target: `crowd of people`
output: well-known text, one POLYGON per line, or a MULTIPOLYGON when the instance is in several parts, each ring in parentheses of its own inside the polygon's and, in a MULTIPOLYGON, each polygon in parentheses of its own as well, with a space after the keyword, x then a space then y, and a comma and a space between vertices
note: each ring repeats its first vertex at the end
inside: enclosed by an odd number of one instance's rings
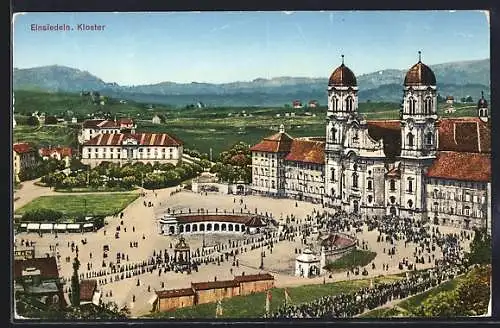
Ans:
POLYGON ((456 276, 462 274, 467 271, 467 266, 464 262, 459 264, 444 266, 426 270, 413 272, 403 279, 389 283, 383 283, 361 289, 355 292, 330 296, 325 296, 311 302, 295 305, 291 304, 285 305, 279 308, 275 312, 265 315, 269 318, 283 319, 302 318, 320 318, 325 319, 354 317, 365 312, 376 308, 394 300, 403 299, 412 295, 418 294, 437 286, 443 282, 452 279, 456 276))

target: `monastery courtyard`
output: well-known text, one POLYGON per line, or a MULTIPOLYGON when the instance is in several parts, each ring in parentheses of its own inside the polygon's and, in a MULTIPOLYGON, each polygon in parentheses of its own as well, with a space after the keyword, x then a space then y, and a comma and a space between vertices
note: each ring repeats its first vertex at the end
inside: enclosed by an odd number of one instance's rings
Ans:
MULTIPOLYGON (((121 264, 138 263, 151 258, 155 252, 166 250, 173 256, 173 248, 179 237, 159 235, 156 217, 162 213, 166 213, 166 209, 187 212, 189 208, 195 213, 202 208, 214 213, 216 208, 219 212, 240 213, 241 209, 246 211, 272 214, 273 218, 284 223, 288 214, 298 218, 291 224, 303 224, 307 215, 311 215, 314 210, 321 212, 325 210, 321 205, 286 199, 276 199, 257 196, 243 196, 223 195, 218 193, 198 194, 188 191, 183 191, 172 194, 174 187, 155 191, 147 191, 145 197, 139 197, 124 210, 123 220, 118 217, 106 217, 106 226, 96 232, 58 234, 57 238, 52 234, 46 234, 41 237, 35 233, 21 233, 16 235, 15 241, 18 246, 22 239, 35 242, 36 257, 42 257, 54 253, 48 248, 58 243, 57 251, 59 255, 60 275, 66 279, 65 289, 71 285, 72 264, 75 254, 67 244, 73 242, 78 246, 80 264, 79 273, 86 274, 88 263, 92 263, 91 271, 105 270, 110 268, 102 268, 102 262, 116 262, 116 252, 125 253, 129 260, 121 261, 121 264), (103 245, 109 245, 108 258, 103 259, 103 245), (114 239, 117 226, 121 226, 120 239, 114 239), (154 207, 144 207, 144 201, 153 203, 154 207), (130 247, 130 242, 138 242, 138 247, 130 247), (70 263, 65 260, 68 256, 72 257, 70 263), (86 244, 81 243, 86 238, 86 244)), ((364 231, 356 233, 360 246, 363 240, 368 243, 368 249, 378 253, 374 260, 376 269, 372 270, 371 262, 367 267, 369 276, 347 276, 345 272, 308 279, 293 276, 296 255, 295 248, 304 249, 299 236, 293 241, 284 240, 275 244, 272 254, 265 248, 264 270, 259 270, 261 248, 238 254, 239 266, 232 266, 232 259, 219 263, 201 264, 198 269, 190 274, 170 272, 158 274, 157 270, 110 283, 108 279, 116 274, 92 278, 98 280, 107 278, 108 282, 97 287, 102 294, 104 302, 113 301, 120 307, 127 306, 131 311, 132 317, 147 314, 151 311, 156 290, 162 289, 162 281, 165 289, 188 288, 194 282, 232 279, 234 275, 268 272, 274 275, 276 287, 317 284, 339 280, 358 279, 402 272, 398 267, 399 261, 406 257, 413 262, 413 253, 416 245, 410 244, 405 248, 404 241, 395 241, 396 255, 392 258, 382 251, 392 246, 386 243, 377 243, 378 231, 368 232, 364 225, 364 231), (389 265, 389 271, 382 270, 383 263, 389 265), (112 297, 104 296, 112 290, 112 297), (141 286, 136 286, 139 278, 141 286), (135 295, 135 302, 131 301, 135 295)), ((257 237, 256 235, 218 234, 205 233, 205 243, 212 246, 216 241, 227 245, 227 240, 238 240, 257 237)), ((186 241, 193 250, 202 246, 202 235, 185 234, 186 241)), ((440 227, 442 233, 460 233, 460 228, 440 227)), ((417 264, 417 269, 429 268, 433 263, 417 264)), ((441 255, 439 246, 434 255, 439 259, 441 255)), ((22 197, 22 190, 17 194, 22 197)))

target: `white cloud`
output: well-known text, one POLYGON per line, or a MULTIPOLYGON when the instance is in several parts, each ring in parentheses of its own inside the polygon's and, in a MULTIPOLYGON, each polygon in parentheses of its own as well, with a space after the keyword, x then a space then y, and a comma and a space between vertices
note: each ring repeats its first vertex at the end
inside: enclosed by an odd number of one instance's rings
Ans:
POLYGON ((471 33, 459 32, 455 34, 458 36, 464 38, 472 38, 474 37, 471 33))
POLYGON ((218 27, 213 28, 210 32, 214 32, 222 30, 224 30, 230 27, 230 25, 229 24, 225 24, 225 25, 218 27))

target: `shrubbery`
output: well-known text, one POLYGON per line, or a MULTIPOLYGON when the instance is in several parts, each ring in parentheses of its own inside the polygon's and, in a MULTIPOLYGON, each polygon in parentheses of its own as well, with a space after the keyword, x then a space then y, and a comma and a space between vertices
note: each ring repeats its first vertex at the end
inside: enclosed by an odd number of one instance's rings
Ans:
MULTIPOLYGON (((97 189, 98 188, 124 189, 129 190, 135 186, 142 186, 147 189, 159 189, 174 186, 185 180, 192 178, 198 175, 203 169, 199 164, 188 164, 184 163, 177 166, 170 164, 165 164, 155 163, 154 165, 137 162, 133 164, 126 164, 122 166, 118 164, 103 161, 100 165, 92 169, 78 169, 67 176, 63 173, 49 173, 40 180, 47 185, 59 189, 85 188, 89 187, 97 189)), ((74 163, 73 167, 78 167, 77 163, 74 163)))
POLYGON ((50 174, 49 172, 55 172, 53 171, 63 170, 65 167, 65 162, 52 158, 46 160, 40 160, 39 158, 37 164, 33 167, 28 168, 20 170, 19 175, 19 180, 24 181, 36 179, 45 175, 50 174))
POLYGON ((459 283, 456 289, 449 291, 444 291, 430 297, 423 301, 421 305, 411 311, 412 316, 436 317, 434 316, 448 317, 481 315, 486 314, 490 297, 490 292, 491 266, 477 267, 468 273, 459 283))
POLYGON ((63 217, 63 213, 61 212, 49 209, 41 208, 42 209, 37 209, 29 211, 23 214, 22 219, 22 221, 31 222, 49 222, 53 223, 60 222, 60 221, 63 217))

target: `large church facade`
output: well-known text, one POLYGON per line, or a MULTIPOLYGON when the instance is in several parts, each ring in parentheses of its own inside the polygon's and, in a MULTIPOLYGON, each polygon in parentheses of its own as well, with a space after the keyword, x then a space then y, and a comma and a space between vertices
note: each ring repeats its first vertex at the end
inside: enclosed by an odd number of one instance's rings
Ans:
POLYGON ((478 117, 456 118, 439 118, 437 112, 437 96, 436 79, 432 70, 420 60, 408 70, 404 81, 403 98, 399 120, 380 120, 368 121, 358 113, 358 88, 355 74, 343 63, 331 74, 328 85, 328 105, 326 121, 326 137, 292 138, 281 125, 279 132, 263 140, 252 147, 252 189, 254 193, 280 197, 287 197, 321 203, 327 206, 366 216, 376 216, 392 214, 419 219, 431 219, 437 224, 460 226, 465 228, 484 227, 491 228, 491 136, 488 105, 483 96, 478 103, 477 109, 478 117))

